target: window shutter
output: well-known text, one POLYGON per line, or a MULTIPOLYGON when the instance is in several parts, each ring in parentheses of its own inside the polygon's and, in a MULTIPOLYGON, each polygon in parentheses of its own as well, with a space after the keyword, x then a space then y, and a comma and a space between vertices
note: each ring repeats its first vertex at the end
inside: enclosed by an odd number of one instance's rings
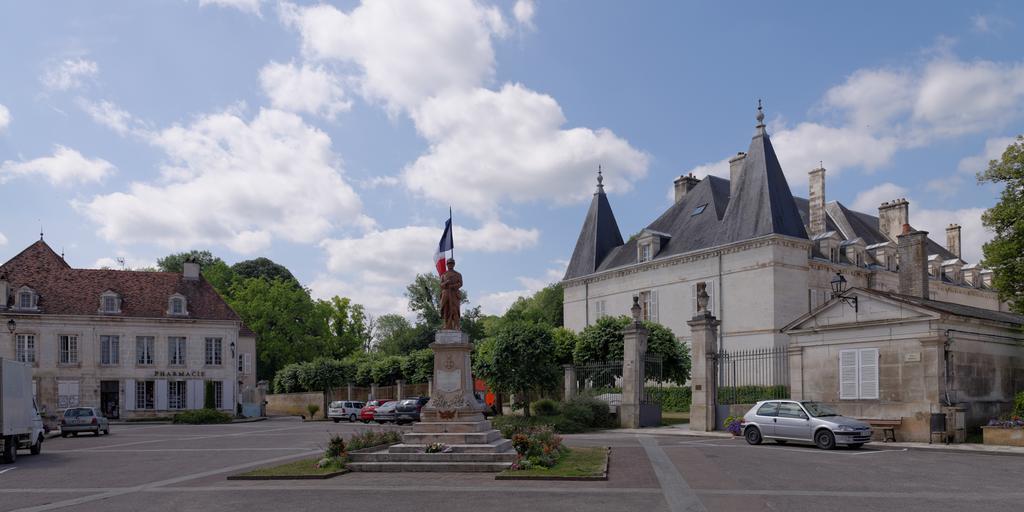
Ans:
POLYGON ((706 290, 709 296, 708 305, 708 311, 713 315, 717 317, 716 288, 716 282, 712 281, 707 281, 706 290))
POLYGON ((252 353, 244 353, 243 368, 243 375, 252 375, 252 353))
POLYGON ((132 379, 125 379, 124 384, 125 390, 124 394, 125 400, 122 409, 128 411, 135 410, 136 400, 136 382, 132 379))
POLYGON ((691 287, 692 316, 696 316, 698 312, 696 284, 692 284, 691 287))
POLYGON ((878 399, 879 395, 878 370, 878 349, 862 349, 857 352, 861 360, 859 361, 860 398, 865 399, 878 399))
POLYGON ((658 293, 655 289, 650 292, 650 320, 655 323, 659 323, 658 310, 658 293))
POLYGON ((186 401, 188 409, 201 409, 204 401, 204 388, 202 380, 195 379, 187 380, 187 399, 186 401))
POLYGON ((235 382, 231 379, 224 379, 222 386, 222 401, 221 408, 224 409, 236 410, 236 405, 237 398, 235 394, 235 382))
POLYGON ((858 350, 841 350, 839 354, 840 399, 854 399, 858 398, 858 373, 857 369, 858 357, 858 350))
POLYGON ((164 379, 156 380, 154 386, 155 396, 154 405, 156 410, 168 410, 168 381, 164 379))

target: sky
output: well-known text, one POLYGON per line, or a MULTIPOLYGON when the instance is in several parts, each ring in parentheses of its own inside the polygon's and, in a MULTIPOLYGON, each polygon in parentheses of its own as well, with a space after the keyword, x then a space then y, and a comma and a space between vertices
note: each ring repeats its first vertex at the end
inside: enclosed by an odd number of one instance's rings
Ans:
POLYGON ((821 163, 827 170, 826 198, 874 214, 880 202, 906 196, 912 224, 943 243, 946 224, 963 225, 964 260, 977 262, 988 234, 979 216, 998 199, 999 189, 974 178, 1024 127, 1024 15, 1014 2, 646 2, 510 0, 372 0, 317 3, 246 0, 105 1, 100 3, 0 1, 0 262, 43 236, 74 267, 148 268, 166 254, 205 248, 231 263, 264 255, 287 266, 316 297, 348 296, 375 314, 409 314, 403 292, 416 273, 433 271, 432 257, 450 208, 453 212, 455 253, 471 302, 499 315, 513 300, 561 279, 591 198, 599 164, 623 237, 641 230, 670 205, 672 180, 683 173, 728 175, 728 157, 748 147, 758 100, 763 100, 769 132, 794 195, 807 197, 807 172, 821 163))

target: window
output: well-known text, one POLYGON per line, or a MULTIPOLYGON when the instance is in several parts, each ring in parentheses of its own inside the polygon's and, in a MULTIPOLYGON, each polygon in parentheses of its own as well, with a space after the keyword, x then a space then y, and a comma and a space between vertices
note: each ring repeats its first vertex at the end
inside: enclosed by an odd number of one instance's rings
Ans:
POLYGON ((153 365, 154 363, 155 338, 151 336, 137 336, 136 341, 136 365, 153 365))
POLYGON ((186 409, 187 381, 172 381, 168 383, 168 409, 186 409))
POLYGON ((72 380, 66 381, 62 380, 58 380, 58 409, 65 409, 80 406, 80 382, 76 380, 72 380))
POLYGON ((599 300, 595 302, 595 319, 599 319, 607 315, 606 306, 606 300, 599 300))
POLYGON ((78 341, 78 337, 73 335, 61 335, 59 338, 59 360, 60 364, 76 364, 79 362, 78 341))
POLYGON ((168 354, 168 364, 172 366, 184 366, 186 363, 186 337, 173 337, 168 337, 168 345, 169 349, 168 354))
POLYGON ((777 414, 779 407, 779 403, 775 402, 770 402, 761 406, 758 410, 756 414, 760 416, 773 417, 777 416, 777 414))
POLYGON ((119 365, 119 336, 113 335, 101 335, 100 338, 101 350, 101 364, 106 365, 119 365))
POLYGON ((211 338, 205 338, 205 364, 214 366, 223 364, 222 355, 222 338, 211 338))
POLYGON ((792 402, 786 402, 779 404, 778 413, 777 412, 778 417, 791 418, 805 418, 805 414, 801 407, 797 404, 792 402))
POLYGON ((643 320, 658 322, 658 310, 657 291, 644 291, 639 293, 639 300, 642 310, 641 316, 643 320))
POLYGON ((834 247, 829 249, 829 261, 834 262, 838 262, 837 250, 834 247))
POLYGON ((100 311, 102 313, 120 313, 121 302, 119 296, 114 292, 108 291, 101 294, 100 311))
POLYGON ((214 405, 216 409, 223 409, 223 381, 213 381, 214 401, 214 405))
POLYGON ((168 303, 168 314, 171 315, 183 316, 188 314, 186 307, 186 298, 180 294, 175 294, 170 297, 168 303))
POLYGON ((33 292, 24 291, 19 294, 19 300, 18 307, 22 309, 31 309, 34 307, 33 302, 33 292))
POLYGON ((135 408, 140 410, 149 409, 151 410, 155 408, 154 396, 155 394, 155 382, 150 380, 150 381, 136 381, 135 404, 135 408))
POLYGON ((691 217, 694 216, 701 214, 706 208, 708 206, 708 202, 698 206, 694 208, 691 214, 691 217))
POLYGON ((840 399, 878 399, 879 395, 878 376, 878 348, 869 348, 867 349, 855 349, 841 350, 839 354, 840 399))
POLYGON ((651 244, 641 244, 640 249, 639 262, 645 262, 651 259, 651 244))
POLYGON ((21 362, 30 363, 36 363, 35 344, 35 335, 29 334, 19 334, 16 338, 16 360, 21 362))

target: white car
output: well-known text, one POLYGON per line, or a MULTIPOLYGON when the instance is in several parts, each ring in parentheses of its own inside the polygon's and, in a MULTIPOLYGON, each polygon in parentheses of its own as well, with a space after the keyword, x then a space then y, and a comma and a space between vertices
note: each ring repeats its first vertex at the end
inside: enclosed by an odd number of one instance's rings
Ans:
POLYGON ((366 405, 362 402, 354 401, 334 401, 329 404, 328 417, 336 423, 343 419, 351 422, 355 422, 359 418, 360 410, 366 405))

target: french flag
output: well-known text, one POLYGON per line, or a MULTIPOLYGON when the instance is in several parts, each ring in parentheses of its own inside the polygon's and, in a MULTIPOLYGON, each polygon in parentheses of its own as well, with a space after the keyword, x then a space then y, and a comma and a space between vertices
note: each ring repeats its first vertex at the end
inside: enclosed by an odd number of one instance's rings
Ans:
POLYGON ((447 272, 446 263, 446 253, 453 250, 452 220, 451 213, 449 219, 446 221, 444 231, 440 239, 438 247, 434 256, 435 264, 438 274, 442 276, 447 272))

